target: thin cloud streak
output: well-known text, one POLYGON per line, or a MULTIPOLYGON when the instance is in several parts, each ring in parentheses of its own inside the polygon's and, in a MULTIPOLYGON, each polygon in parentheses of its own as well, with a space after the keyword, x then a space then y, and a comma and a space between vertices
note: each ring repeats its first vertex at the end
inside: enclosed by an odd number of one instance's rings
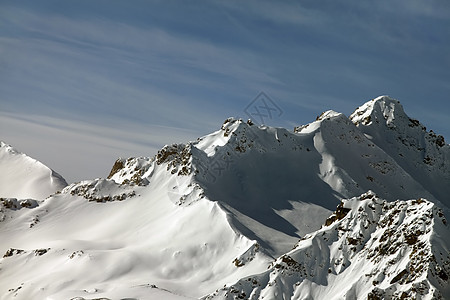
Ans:
POLYGON ((109 127, 56 118, 43 117, 38 115, 25 115, 0 112, 0 126, 2 130, 2 140, 11 144, 18 149, 49 165, 71 182, 85 179, 86 174, 95 174, 99 177, 105 177, 116 158, 132 156, 153 156, 165 144, 179 143, 197 139, 200 133, 187 130, 183 128, 174 128, 157 125, 151 125, 144 128, 132 123, 122 123, 120 127, 109 127), (74 161, 78 166, 74 169, 74 161), (100 174, 99 170, 104 170, 100 174))
MULTIPOLYGON (((445 5, 425 4, 415 1, 412 8, 404 0, 392 5, 385 1, 368 3, 349 1, 329 2, 213 1, 202 4, 174 4, 169 1, 141 3, 140 7, 113 3, 106 10, 96 1, 82 2, 72 7, 47 5, 19 2, 3 5, 0 14, 3 22, 0 31, 0 110, 18 122, 22 137, 13 139, 41 152, 39 141, 57 146, 60 130, 71 132, 72 138, 97 145, 92 161, 130 147, 148 146, 154 151, 173 135, 191 137, 189 131, 199 136, 216 130, 228 116, 246 118, 244 108, 263 90, 284 110, 281 118, 270 120, 270 125, 288 127, 308 123, 323 111, 331 109, 348 114, 364 102, 379 95, 387 94, 400 100, 407 110, 421 101, 427 101, 430 111, 448 111, 450 47, 447 37, 450 33, 450 14, 445 5), (110 134, 105 141, 93 138, 100 133, 94 128, 105 128, 110 134), (139 136, 148 128, 168 135, 168 139, 155 135, 139 136), (157 129, 154 124, 176 128, 186 128, 188 132, 157 129), (26 141, 27 129, 33 134, 34 146, 26 141), (31 128, 32 120, 37 120, 41 133, 31 128), (60 119, 64 127, 58 128, 56 123, 60 119), (126 146, 118 146, 122 137, 126 146), (126 136, 128 130, 137 133, 126 136), (50 129, 59 134, 50 135, 50 129)), ((443 134, 449 137, 446 119, 436 120, 431 114, 423 114, 423 122, 444 129, 443 134)), ((72 165, 76 168, 80 155, 71 153, 74 157, 72 165)))
MULTIPOLYGON (((234 82, 255 82, 260 86, 280 84, 277 80, 269 76, 256 65, 247 64, 247 61, 253 61, 252 54, 241 53, 237 55, 233 51, 216 47, 207 43, 173 36, 161 30, 150 29, 144 30, 121 24, 117 25, 103 21, 84 21, 80 22, 60 17, 37 18, 25 12, 14 12, 29 22, 21 25, 24 31, 29 31, 40 36, 26 39, 3 38, 9 61, 22 60, 21 64, 13 65, 22 73, 26 73, 30 80, 26 83, 42 97, 46 97, 48 101, 57 103, 64 101, 76 107, 87 105, 95 108, 99 103, 111 106, 141 105, 149 102, 158 116, 166 116, 169 123, 180 119, 174 107, 182 107, 186 117, 190 108, 185 101, 202 101, 182 92, 183 85, 186 89, 205 89, 227 93, 227 87, 234 82), (45 25, 37 26, 38 21, 42 21, 45 25), (127 37, 125 50, 123 39, 127 37), (109 69, 114 69, 115 73, 108 73, 109 69), (60 95, 65 95, 64 99, 57 99, 60 95), (125 79, 122 74, 128 74, 125 79), (173 104, 168 106, 168 101, 173 104)), ((4 95, 12 94, 16 95, 22 84, 17 77, 4 86, 4 95)), ((192 114, 198 113, 198 108, 192 108, 192 114)), ((104 108, 110 113, 109 107, 104 108)), ((11 99, 15 101, 22 99, 11 99)))
POLYGON ((96 19, 90 20, 77 20, 56 16, 37 17, 32 14, 23 11, 19 12, 14 11, 14 15, 21 15, 21 19, 26 20, 25 24, 13 21, 25 31, 38 35, 40 39, 36 38, 32 43, 50 41, 55 42, 44 49, 49 52, 53 51, 57 43, 64 45, 64 54, 73 51, 70 55, 82 55, 81 49, 86 57, 95 57, 100 53, 114 54, 118 57, 128 57, 132 61, 138 61, 142 58, 141 62, 158 65, 160 73, 165 71, 166 64, 196 69, 238 79, 255 80, 264 83, 280 83, 277 79, 271 77, 257 69, 257 65, 252 66, 245 63, 254 60, 255 53, 240 49, 239 54, 232 49, 223 48, 199 39, 172 34, 160 28, 140 28, 125 24, 96 19), (73 48, 79 50, 74 52, 73 48))

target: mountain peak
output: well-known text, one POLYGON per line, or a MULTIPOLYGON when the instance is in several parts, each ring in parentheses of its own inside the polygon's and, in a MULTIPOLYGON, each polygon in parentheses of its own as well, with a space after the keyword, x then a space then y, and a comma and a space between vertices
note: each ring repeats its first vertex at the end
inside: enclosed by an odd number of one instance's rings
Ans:
POLYGON ((61 189, 65 187, 67 184, 63 177, 42 163, 22 153, 7 143, 0 141, 0 168, 2 171, 0 175, 0 197, 18 198, 22 199, 31 198, 39 200, 43 199, 61 189))
POLYGON ((329 110, 322 113, 322 114, 317 117, 316 121, 331 120, 329 119, 336 118, 342 118, 342 117, 346 118, 344 114, 331 110, 329 110))
POLYGON ((314 122, 308 124, 295 127, 294 130, 295 133, 310 133, 315 131, 319 129, 320 128, 322 123, 330 121, 335 122, 340 122, 349 123, 348 118, 343 114, 332 110, 328 110, 319 115, 314 122))
POLYGON ((10 145, 2 141, 0 141, 0 149, 2 149, 6 152, 13 154, 19 154, 21 153, 10 145))
POLYGON ((445 141, 443 136, 435 134, 433 131, 428 131, 418 120, 410 118, 404 111, 400 102, 387 96, 381 96, 366 103, 357 109, 351 114, 350 119, 359 129, 364 135, 391 157, 394 158, 401 168, 410 174, 412 178, 419 182, 438 199, 446 199, 446 195, 450 192, 450 187, 446 184, 441 185, 442 182, 450 180, 449 158, 450 152, 450 147, 445 141))
POLYGON ((389 127, 395 127, 394 122, 398 120, 404 119, 409 120, 404 111, 402 106, 399 101, 388 96, 380 96, 367 102, 361 106, 356 109, 350 116, 350 120, 357 126, 361 124, 367 126, 373 124, 385 123, 389 127))

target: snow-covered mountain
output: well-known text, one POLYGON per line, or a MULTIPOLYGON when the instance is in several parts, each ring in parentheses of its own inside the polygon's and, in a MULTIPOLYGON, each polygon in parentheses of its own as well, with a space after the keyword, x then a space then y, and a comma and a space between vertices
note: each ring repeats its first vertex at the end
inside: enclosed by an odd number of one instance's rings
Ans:
POLYGON ((447 222, 441 209, 431 202, 420 198, 415 200, 389 202, 379 199, 372 191, 365 194, 342 202, 334 214, 327 219, 323 228, 303 237, 290 251, 274 260, 265 272, 245 277, 235 283, 223 287, 205 298, 209 300, 214 299, 448 299, 450 288, 448 275, 450 271, 450 258, 448 239, 450 232, 447 222))
POLYGON ((227 119, 218 131, 190 143, 167 145, 153 157, 118 159, 107 178, 75 183, 46 199, 28 200, 29 204, 21 205, 11 199, 2 199, 0 230, 0 253, 4 253, 0 263, 0 296, 4 299, 187 299, 204 297, 208 299, 373 299, 422 297, 426 299, 450 298, 449 282, 450 266, 450 233, 446 218, 450 205, 450 147, 442 137, 426 130, 420 122, 409 118, 398 101, 385 96, 369 101, 348 117, 332 111, 325 112, 312 123, 290 130, 255 125, 250 121, 227 119))
POLYGON ((45 198, 51 194, 67 186, 65 179, 57 173, 38 161, 18 151, 11 146, 1 141, 0 142, 0 197, 16 198, 23 199, 31 198, 40 200, 45 198))
POLYGON ((435 134, 432 130, 428 131, 418 120, 412 119, 407 116, 398 101, 384 97, 369 102, 357 109, 350 117, 350 118, 363 133, 391 157, 396 161, 398 165, 408 173, 415 181, 419 183, 429 192, 433 195, 435 199, 439 199, 449 206, 450 184, 450 155, 449 146, 445 141, 443 136, 435 134))

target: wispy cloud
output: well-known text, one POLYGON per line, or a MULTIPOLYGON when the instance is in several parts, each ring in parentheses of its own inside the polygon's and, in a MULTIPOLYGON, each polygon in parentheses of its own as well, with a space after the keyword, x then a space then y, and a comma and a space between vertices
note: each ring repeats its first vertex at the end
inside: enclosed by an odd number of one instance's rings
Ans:
POLYGON ((150 125, 143 128, 134 123, 128 123, 120 122, 119 126, 112 127, 86 123, 54 117, 50 117, 38 115, 29 115, 0 112, 0 126, 3 130, 1 139, 29 155, 45 163, 60 173, 69 181, 75 181, 86 179, 86 173, 96 177, 106 177, 108 172, 116 158, 120 157, 143 156, 153 156, 164 144, 181 143, 196 139, 201 133, 180 128, 154 125, 150 125))
POLYGON ((406 104, 431 99, 429 110, 448 111, 450 48, 448 40, 450 16, 448 6, 440 1, 423 2, 414 0, 410 6, 410 1, 342 2, 254 1, 209 1, 201 4, 189 2, 175 5, 171 1, 145 2, 134 5, 111 2, 107 10, 96 1, 82 2, 67 8, 65 4, 55 6, 43 1, 38 5, 33 2, 14 2, 2 5, 0 35, 0 108, 9 123, 21 129, 23 141, 29 132, 36 134, 29 139, 39 148, 39 137, 57 148, 58 138, 49 132, 67 131, 72 138, 99 144, 93 158, 117 153, 125 148, 142 146, 157 149, 164 141, 171 142, 172 138, 198 136, 215 130, 227 116, 246 117, 244 109, 260 91, 265 91, 284 111, 281 120, 271 120, 271 125, 290 126, 291 119, 298 125, 308 122, 324 110, 332 109, 348 114, 364 101, 382 94, 389 94, 406 104), (124 147, 115 150, 112 141, 124 139, 124 147), (155 125, 173 128, 184 128, 188 131, 165 130, 155 125), (30 126, 34 122, 41 131, 36 131, 30 126), (148 128, 152 129, 153 135, 145 136, 148 128), (97 128, 108 133, 105 138, 97 128), (168 139, 155 135, 156 130, 168 139), (126 131, 135 132, 127 136, 126 131))
POLYGON ((292 25, 309 25, 322 23, 326 21, 326 16, 318 10, 308 8, 299 1, 288 1, 278 2, 262 0, 263 1, 215 1, 216 4, 225 8, 245 14, 249 18, 256 18, 278 23, 292 25))
MULTIPOLYGON (((2 89, 4 95, 12 101, 28 101, 26 91, 20 87, 26 86, 39 96, 57 107, 66 108, 66 106, 77 109, 85 104, 98 114, 104 109, 107 114, 120 113, 124 118, 129 111, 128 117, 146 118, 141 111, 149 113, 148 117, 154 118, 160 122, 175 123, 199 112, 198 103, 207 103, 211 101, 210 97, 206 92, 216 92, 218 102, 231 86, 240 87, 233 83, 246 82, 250 85, 266 86, 280 83, 277 79, 267 74, 255 61, 254 53, 242 51, 238 53, 230 49, 222 48, 204 41, 167 32, 159 28, 139 28, 124 24, 97 19, 79 20, 57 15, 37 15, 15 8, 9 15, 15 15, 8 21, 24 32, 24 37, 2 37, 3 50, 7 68, 0 76, 6 81, 2 89), (14 72, 17 76, 11 77, 14 72)), ((198 123, 198 117, 192 117, 192 124, 198 123)), ((243 93, 237 89, 236 93, 243 93)))

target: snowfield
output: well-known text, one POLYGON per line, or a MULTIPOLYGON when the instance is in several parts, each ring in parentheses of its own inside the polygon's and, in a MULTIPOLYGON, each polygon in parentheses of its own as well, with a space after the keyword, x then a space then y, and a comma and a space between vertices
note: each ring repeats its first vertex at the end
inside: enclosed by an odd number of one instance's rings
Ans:
POLYGON ((383 96, 365 103, 349 117, 333 111, 324 112, 315 122, 290 130, 263 126, 231 118, 226 120, 219 130, 192 142, 164 146, 154 157, 118 158, 107 177, 67 185, 62 177, 41 164, 2 142, 0 151, 0 202, 0 299, 363 299, 450 299, 450 234, 448 220, 450 201, 450 146, 439 136, 407 116, 398 100, 383 96))
POLYGON ((65 187, 67 184, 63 177, 40 162, 21 153, 11 146, 0 141, 0 197, 12 197, 22 199, 31 198, 41 200, 53 193, 65 187))

